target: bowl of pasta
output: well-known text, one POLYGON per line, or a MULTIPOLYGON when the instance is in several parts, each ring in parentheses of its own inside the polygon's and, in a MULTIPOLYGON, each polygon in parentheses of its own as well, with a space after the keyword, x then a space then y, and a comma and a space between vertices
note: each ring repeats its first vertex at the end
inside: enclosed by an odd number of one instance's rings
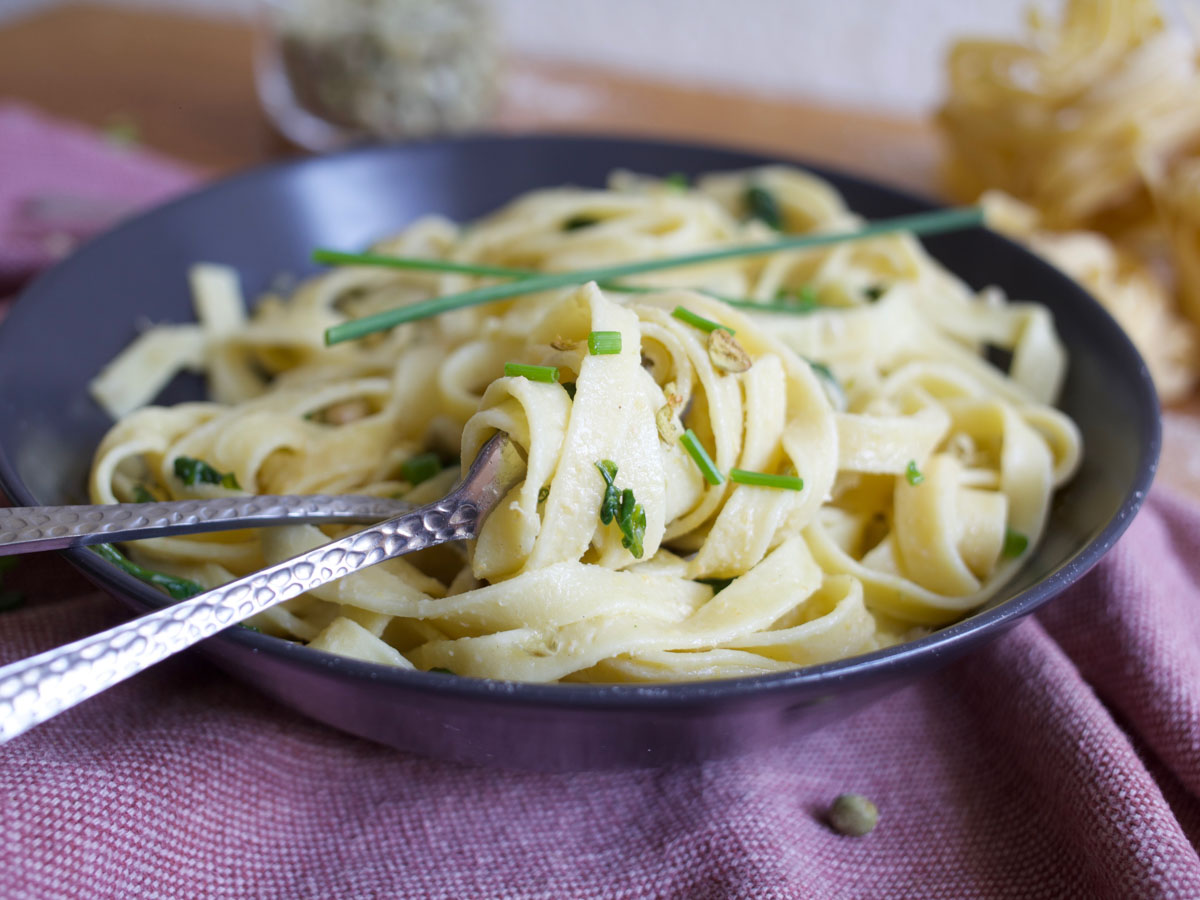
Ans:
MULTIPOLYGON (((563 769, 647 765, 744 754, 819 727, 992 639, 1082 576, 1122 534, 1151 484, 1159 448, 1158 404, 1145 366, 1121 330, 1077 284, 1014 243, 915 197, 852 176, 733 150, 637 140, 560 137, 480 137, 355 151, 274 165, 220 182, 117 227, 33 282, 0 328, 0 485, 17 504, 109 503, 258 494, 356 493, 426 502, 446 493, 490 436, 507 431, 525 458, 526 476, 488 517, 476 540, 391 560, 273 608, 199 648, 225 670, 300 712, 354 734, 431 757, 491 765, 563 769)), ((348 526, 294 526, 142 540, 104 554, 68 552, 85 574, 140 612, 170 602, 144 575, 188 589, 210 588, 345 534, 348 526)))

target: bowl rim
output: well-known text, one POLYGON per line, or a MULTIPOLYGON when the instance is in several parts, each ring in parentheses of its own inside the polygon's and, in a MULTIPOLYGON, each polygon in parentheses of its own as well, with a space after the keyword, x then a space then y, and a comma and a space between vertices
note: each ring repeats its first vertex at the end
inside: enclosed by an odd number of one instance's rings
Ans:
MULTIPOLYGON (((974 644, 992 639, 1076 582, 1108 552, 1127 529, 1148 494, 1157 469, 1162 441, 1161 408, 1147 366, 1126 333, 1087 289, 1017 243, 993 231, 992 237, 1015 247, 1090 302, 1098 323, 1118 349, 1120 369, 1137 373, 1134 390, 1141 395, 1142 422, 1138 431, 1149 435, 1139 448, 1135 476, 1118 509, 1096 536, 1058 564, 1048 575, 1021 591, 926 636, 865 654, 775 673, 705 681, 613 684, 542 683, 490 679, 408 670, 332 654, 234 625, 199 644, 229 642, 287 665, 299 665, 345 681, 521 707, 661 711, 789 694, 812 697, 849 682, 867 684, 909 668, 921 669, 940 657, 954 658, 974 644)), ((0 328, 0 336, 59 271, 106 249, 108 242, 125 232, 205 198, 241 188, 242 184, 295 171, 339 166, 356 157, 424 152, 435 153, 470 144, 604 144, 683 152, 707 151, 741 157, 743 166, 789 165, 894 197, 912 205, 934 210, 945 205, 918 193, 839 168, 793 156, 706 141, 673 140, 618 133, 595 135, 542 131, 522 134, 488 133, 413 141, 401 144, 369 143, 331 154, 270 161, 202 184, 178 197, 136 215, 83 243, 72 255, 36 276, 21 290, 0 328)), ((166 605, 164 595, 80 547, 64 551, 67 560, 121 601, 143 613, 166 605)), ((0 486, 16 504, 37 505, 0 442, 0 486)))

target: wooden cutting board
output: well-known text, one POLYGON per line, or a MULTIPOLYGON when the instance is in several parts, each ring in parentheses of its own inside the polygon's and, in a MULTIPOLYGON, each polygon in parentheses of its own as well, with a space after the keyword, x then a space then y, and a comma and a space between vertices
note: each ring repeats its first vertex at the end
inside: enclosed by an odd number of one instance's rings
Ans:
MULTIPOLYGON (((47 112, 101 128, 119 121, 133 122, 143 144, 217 175, 293 153, 271 130, 257 102, 252 65, 254 36, 250 25, 146 12, 73 5, 59 8, 0 28, 0 98, 22 100, 47 112)), ((794 101, 757 98, 663 83, 571 65, 512 58, 507 67, 503 102, 494 126, 501 131, 535 130, 691 139, 803 157, 872 176, 931 195, 938 194, 938 142, 930 122, 840 110, 794 101)), ((1160 478, 1200 498, 1200 398, 1166 415, 1166 439, 1160 478)))

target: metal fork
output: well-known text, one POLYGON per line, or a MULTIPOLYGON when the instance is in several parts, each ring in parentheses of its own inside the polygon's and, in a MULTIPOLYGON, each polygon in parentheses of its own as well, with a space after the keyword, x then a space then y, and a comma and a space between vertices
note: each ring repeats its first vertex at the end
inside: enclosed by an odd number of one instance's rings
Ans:
POLYGON ((236 497, 141 503, 0 508, 0 556, 38 551, 64 549, 83 545, 226 530, 289 524, 352 523, 378 522, 412 508, 410 504, 395 499, 355 495, 253 495, 236 497))
MULTIPOLYGON (((324 545, 273 566, 84 639, 0 668, 0 744, 19 734, 161 660, 278 603, 382 561, 442 543, 475 537, 486 516, 524 475, 524 459, 505 433, 499 433, 484 446, 461 485, 442 499, 324 545)), ((95 540, 117 540, 117 532, 109 531, 96 538, 92 532, 48 534, 45 540, 69 542, 91 537, 95 540)), ((131 526, 139 536, 148 536, 148 525, 131 526)), ((230 527, 246 527, 248 521, 242 519, 230 527)), ((302 520, 288 515, 285 522, 302 520)), ((70 526, 52 525, 51 531, 70 526)))

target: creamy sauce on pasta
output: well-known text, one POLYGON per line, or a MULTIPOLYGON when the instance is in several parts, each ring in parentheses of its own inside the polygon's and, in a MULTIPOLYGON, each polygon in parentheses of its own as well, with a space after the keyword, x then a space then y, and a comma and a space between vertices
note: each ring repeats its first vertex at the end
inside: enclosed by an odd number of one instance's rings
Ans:
MULTIPOLYGON (((898 235, 646 274, 622 283, 655 289, 632 294, 588 284, 450 312, 351 344, 324 347, 323 330, 348 318, 467 289, 482 282, 468 275, 347 267, 306 281, 289 294, 269 294, 247 317, 233 272, 209 265, 193 271, 198 322, 146 331, 94 381, 93 394, 119 418, 97 450, 89 486, 94 502, 251 492, 399 494, 417 504, 444 494, 458 475, 453 464, 415 486, 404 479, 405 462, 430 451, 468 463, 497 429, 509 433, 528 459, 527 475, 488 518, 476 542, 385 562, 260 614, 255 626, 324 650, 397 666, 526 681, 664 681, 762 674, 869 652, 953 621, 981 605, 1008 580, 1043 533, 1053 490, 1071 476, 1081 456, 1078 430, 1053 404, 1067 363, 1048 311, 1031 303, 1007 302, 995 288, 977 294, 928 256, 912 235, 898 235), (617 522, 599 518, 607 487, 598 463, 615 465, 614 486, 639 504, 645 523, 637 556, 617 522), (206 372, 213 400, 168 408, 146 405, 181 366, 206 372), (202 460, 237 484, 183 483, 174 470, 178 457, 202 460), (733 470, 801 478, 800 490, 734 482, 733 470), (722 481, 712 484, 678 436, 687 429, 705 450, 722 481), (509 362, 558 368, 557 382, 503 375, 509 362), (789 306, 792 312, 736 309, 711 294, 789 306), (592 332, 619 333, 619 353, 589 353, 592 332), (1012 354, 1007 373, 983 358, 988 344, 1012 354), (675 311, 724 327, 719 339, 675 311)), ((746 187, 770 191, 788 232, 845 230, 861 223, 827 183, 800 170, 773 168, 703 177, 690 189, 618 172, 607 190, 536 190, 470 226, 428 216, 376 246, 378 252, 561 272, 772 238, 774 230, 747 215, 746 187)), ((298 526, 140 541, 129 550, 141 563, 212 586, 320 544, 347 528, 298 526)))

